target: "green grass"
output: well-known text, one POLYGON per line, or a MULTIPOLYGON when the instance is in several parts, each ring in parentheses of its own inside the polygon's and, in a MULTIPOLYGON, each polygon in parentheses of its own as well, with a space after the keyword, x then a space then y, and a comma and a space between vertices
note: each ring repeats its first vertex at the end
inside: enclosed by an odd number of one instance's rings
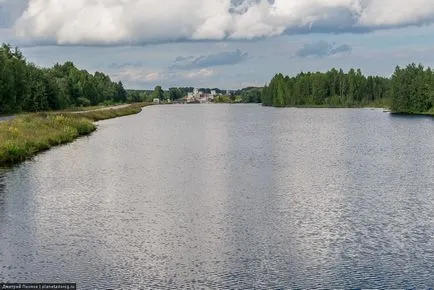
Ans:
POLYGON ((41 151, 47 150, 54 146, 70 142, 80 136, 89 134, 95 130, 96 126, 88 119, 81 117, 68 117, 60 115, 36 114, 28 114, 9 121, 0 123, 0 165, 10 165, 24 160, 32 156, 41 151))
MULTIPOLYGON (((93 110, 100 109, 107 107, 106 105, 96 105, 96 106, 78 107, 73 107, 61 110, 61 112, 77 112, 93 110)), ((114 106, 113 104, 112 106, 114 106)))
POLYGON ((139 103, 122 108, 97 111, 88 111, 77 113, 64 113, 60 112, 50 113, 37 113, 22 115, 8 121, 0 122, 0 166, 5 166, 15 164, 35 155, 39 152, 50 149, 51 147, 71 142, 77 138, 91 133, 97 129, 96 125, 92 122, 139 113, 142 107, 150 104, 146 103, 139 103))
POLYGON ((108 102, 110 103, 96 105, 94 106, 80 106, 72 107, 58 111, 61 112, 66 112, 64 113, 71 112, 81 112, 94 110, 108 108, 106 107, 111 107, 116 108, 116 106, 126 105, 124 104, 126 103, 114 103, 108 102))
POLYGON ((141 112, 142 108, 146 106, 151 105, 150 103, 135 103, 137 104, 132 104, 126 107, 118 108, 113 108, 102 110, 91 111, 87 111, 71 113, 64 113, 64 115, 69 116, 74 116, 74 115, 83 117, 89 119, 93 121, 97 121, 109 119, 124 116, 136 114, 141 112))

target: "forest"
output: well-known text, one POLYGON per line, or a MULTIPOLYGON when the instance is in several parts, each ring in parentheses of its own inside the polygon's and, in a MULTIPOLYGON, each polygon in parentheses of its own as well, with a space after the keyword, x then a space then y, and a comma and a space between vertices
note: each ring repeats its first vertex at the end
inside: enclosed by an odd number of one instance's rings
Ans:
POLYGON ((96 72, 91 74, 85 70, 78 70, 71 61, 63 64, 56 64, 50 68, 40 68, 26 60, 21 52, 18 48, 13 48, 9 45, 3 44, 0 48, 0 114, 4 114, 65 109, 71 107, 97 105, 106 103, 124 103, 127 99, 127 94, 121 82, 113 82, 110 77, 100 72, 96 72))
POLYGON ((342 70, 333 69, 324 73, 319 72, 313 73, 301 73, 294 77, 284 76, 280 74, 275 75, 271 82, 262 89, 261 102, 266 106, 284 107, 289 106, 312 106, 335 107, 352 107, 377 106, 390 107, 393 112, 400 113, 429 113, 434 109, 434 74, 431 68, 425 68, 421 65, 411 64, 404 68, 396 67, 395 71, 390 78, 363 75, 361 71, 352 69, 346 73, 342 70))

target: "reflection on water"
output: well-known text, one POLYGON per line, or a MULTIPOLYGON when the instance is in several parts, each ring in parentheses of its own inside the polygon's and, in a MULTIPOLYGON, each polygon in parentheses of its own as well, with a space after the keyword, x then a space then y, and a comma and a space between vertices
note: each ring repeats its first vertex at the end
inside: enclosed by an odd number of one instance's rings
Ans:
POLYGON ((136 289, 140 287, 161 289, 196 288, 346 288, 350 287, 385 288, 432 287, 434 274, 434 148, 433 121, 428 118, 396 118, 377 110, 277 109, 248 105, 174 105, 147 107, 142 114, 101 122, 96 133, 71 144, 51 150, 0 175, 0 281, 21 281, 77 282, 81 289, 136 289))

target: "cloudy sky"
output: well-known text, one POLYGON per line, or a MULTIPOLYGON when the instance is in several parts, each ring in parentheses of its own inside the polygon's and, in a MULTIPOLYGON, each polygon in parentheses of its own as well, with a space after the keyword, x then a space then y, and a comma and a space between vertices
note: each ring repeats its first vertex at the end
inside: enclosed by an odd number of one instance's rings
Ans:
POLYGON ((20 47, 29 60, 41 66, 50 66, 57 62, 71 60, 78 66, 92 72, 101 71, 108 73, 114 80, 122 80, 128 88, 152 88, 159 83, 166 88, 174 86, 215 87, 233 89, 253 85, 263 85, 277 72, 293 75, 301 71, 324 71, 333 67, 360 68, 367 74, 389 75, 396 65, 403 65, 413 62, 434 66, 434 0, 196 0, 0 0, 0 42, 7 42, 20 47))

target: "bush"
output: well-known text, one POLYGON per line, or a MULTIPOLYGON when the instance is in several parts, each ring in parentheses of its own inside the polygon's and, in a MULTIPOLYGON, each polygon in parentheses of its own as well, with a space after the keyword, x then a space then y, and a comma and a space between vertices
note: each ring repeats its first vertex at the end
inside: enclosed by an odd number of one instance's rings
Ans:
POLYGON ((77 105, 83 107, 89 106, 91 105, 91 101, 88 99, 83 97, 79 97, 78 99, 77 97, 77 105))

